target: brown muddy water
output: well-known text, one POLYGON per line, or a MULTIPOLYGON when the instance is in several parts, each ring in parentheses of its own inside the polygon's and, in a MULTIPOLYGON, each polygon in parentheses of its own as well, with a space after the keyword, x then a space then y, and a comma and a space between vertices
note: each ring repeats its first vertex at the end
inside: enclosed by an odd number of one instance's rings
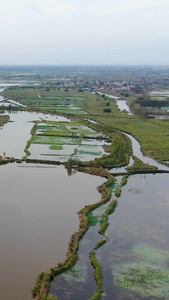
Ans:
POLYGON ((102 184, 104 180, 102 178, 86 174, 78 173, 68 176, 67 172, 63 166, 56 167, 43 165, 17 164, 16 163, 0 167, 0 188, 1 192, 0 203, 0 287, 1 299, 10 300, 28 300, 32 299, 31 290, 36 280, 36 276, 42 271, 47 271, 59 263, 64 261, 71 235, 79 229, 79 221, 77 213, 83 207, 88 204, 94 203, 100 200, 100 196, 96 189, 98 185, 102 184))

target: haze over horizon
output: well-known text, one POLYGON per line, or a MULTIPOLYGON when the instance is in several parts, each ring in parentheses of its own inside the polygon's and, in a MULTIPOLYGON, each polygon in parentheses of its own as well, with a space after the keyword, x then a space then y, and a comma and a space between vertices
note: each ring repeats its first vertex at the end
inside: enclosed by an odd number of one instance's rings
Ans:
POLYGON ((1 0, 0 21, 1 51, 0 49, 0 65, 169 65, 169 58, 168 54, 169 50, 168 36, 169 26, 169 0, 105 0, 104 2, 100 0, 68 0, 1 0))

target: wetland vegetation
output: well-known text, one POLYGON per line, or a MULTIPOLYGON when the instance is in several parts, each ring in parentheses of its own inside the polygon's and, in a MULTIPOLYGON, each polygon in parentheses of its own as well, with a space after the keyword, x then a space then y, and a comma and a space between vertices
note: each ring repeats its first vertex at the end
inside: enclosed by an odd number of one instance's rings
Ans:
MULTIPOLYGON (((168 297, 167 285, 168 283, 169 271, 167 266, 168 254, 167 250, 153 248, 153 240, 151 245, 137 243, 132 249, 127 249, 129 260, 121 254, 111 253, 109 243, 115 239, 109 232, 112 228, 111 223, 120 210, 120 203, 126 193, 125 189, 134 174, 156 174, 161 171, 168 173, 167 169, 163 170, 163 165, 169 167, 169 144, 168 133, 169 125, 168 120, 163 119, 149 118, 152 113, 156 115, 163 113, 157 109, 163 108, 167 115, 168 96, 164 95, 152 96, 149 91, 152 84, 157 88, 153 80, 163 73, 159 70, 154 73, 152 78, 150 70, 122 69, 119 76, 119 69, 94 68, 92 73, 85 69, 84 73, 71 73, 66 75, 64 69, 60 69, 60 75, 49 74, 46 68, 43 77, 28 76, 27 80, 32 81, 20 86, 9 86, 0 93, 7 100, 11 99, 23 106, 10 104, 6 109, 2 102, 1 108, 3 112, 0 116, 0 126, 6 124, 14 113, 37 113, 40 117, 35 116, 31 121, 31 133, 26 141, 24 149, 25 155, 6 155, 7 151, 4 149, 0 160, 0 164, 17 161, 36 164, 53 165, 63 164, 66 168, 69 175, 76 171, 105 178, 105 182, 97 188, 101 196, 100 201, 82 207, 78 213, 80 225, 78 231, 72 234, 65 260, 39 274, 32 292, 33 297, 37 300, 58 300, 67 286, 72 285, 72 291, 67 299, 73 300, 73 284, 80 284, 78 293, 82 290, 92 272, 87 265, 80 260, 83 244, 92 242, 86 240, 87 235, 94 234, 93 243, 90 250, 85 252, 88 256, 87 260, 92 264, 96 288, 89 300, 103 299, 109 300, 110 286, 108 290, 104 279, 107 278, 104 262, 113 257, 113 264, 110 277, 113 278, 113 287, 117 292, 132 293, 138 297, 149 297, 164 298, 168 297), (156 166, 144 162, 133 153, 131 140, 125 133, 129 134, 139 141, 144 155, 153 158, 162 164, 160 169, 156 166), (130 110, 120 110, 117 104, 118 98, 125 101, 129 105, 130 110), (154 260, 146 258, 148 254, 144 255, 144 250, 153 253, 154 260), (142 80, 144 71, 147 77, 147 82, 142 80), (57 277, 60 281, 61 291, 57 285, 57 277), (109 250, 109 254, 106 260, 104 253, 109 250), (58 115, 62 116, 62 120, 56 120, 58 115), (164 259, 160 261, 160 252, 164 259), (120 171, 115 175, 115 168, 120 171), (134 163, 130 165, 131 156, 134 163)), ((133 187, 131 191, 134 195, 141 192, 133 187)), ((158 86, 164 91, 163 79, 158 86)), ((120 230, 124 244, 126 237, 120 230)), ((119 249, 123 254, 124 249, 119 249)), ((114 234, 116 237, 116 226, 114 234)))

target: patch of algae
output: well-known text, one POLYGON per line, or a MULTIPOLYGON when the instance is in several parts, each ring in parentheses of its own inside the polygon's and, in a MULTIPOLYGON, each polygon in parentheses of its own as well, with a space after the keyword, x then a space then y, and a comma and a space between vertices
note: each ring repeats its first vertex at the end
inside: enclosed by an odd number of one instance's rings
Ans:
POLYGON ((140 294, 145 297, 151 296, 159 298, 164 298, 169 297, 169 269, 157 265, 146 263, 138 262, 132 263, 120 264, 116 266, 113 270, 114 280, 115 285, 129 290, 140 294))
POLYGON ((169 270, 167 267, 169 260, 169 252, 146 244, 137 244, 130 250, 133 255, 134 253, 135 261, 122 263, 114 266, 113 269, 114 283, 115 285, 137 293, 145 297, 153 296, 153 297, 169 299, 169 270))
POLYGON ((149 262, 157 264, 165 264, 169 262, 169 252, 161 249, 152 247, 146 244, 135 244, 137 245, 132 248, 132 252, 138 257, 136 258, 142 259, 149 262))
POLYGON ((73 267, 66 271, 62 274, 59 276, 65 279, 67 281, 71 281, 77 283, 85 283, 87 280, 87 269, 86 265, 79 261, 73 266, 73 267))

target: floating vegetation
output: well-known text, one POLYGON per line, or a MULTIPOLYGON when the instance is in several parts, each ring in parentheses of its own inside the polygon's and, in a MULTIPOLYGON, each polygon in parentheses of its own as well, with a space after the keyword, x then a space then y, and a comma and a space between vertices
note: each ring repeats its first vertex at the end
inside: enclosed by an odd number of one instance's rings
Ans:
POLYGON ((138 244, 132 248, 132 252, 140 259, 141 259, 151 262, 149 263, 160 264, 167 264, 169 261, 169 252, 158 248, 155 248, 143 243, 139 244, 138 244))
POLYGON ((114 183, 108 186, 111 191, 115 191, 118 187, 119 189, 119 184, 118 183, 114 183))
POLYGON ((60 275, 60 277, 64 278, 67 281, 72 281, 78 283, 78 282, 81 283, 85 283, 87 280, 87 268, 85 264, 79 261, 74 265, 76 266, 74 266, 60 275))
POLYGON ((59 145, 51 145, 50 148, 52 150, 63 150, 63 146, 59 145))
POLYGON ((99 222, 98 216, 94 216, 93 213, 94 212, 89 212, 87 216, 88 216, 89 220, 89 226, 94 226, 98 224, 99 222))
POLYGON ((100 156, 104 153, 100 152, 95 152, 91 151, 79 150, 79 153, 77 153, 81 155, 84 154, 88 154, 96 156, 100 156))
POLYGON ((138 262, 133 262, 131 263, 119 264, 113 268, 114 283, 115 285, 140 294, 145 297, 154 296, 152 297, 163 298, 169 297, 169 269, 154 264, 138 262))

